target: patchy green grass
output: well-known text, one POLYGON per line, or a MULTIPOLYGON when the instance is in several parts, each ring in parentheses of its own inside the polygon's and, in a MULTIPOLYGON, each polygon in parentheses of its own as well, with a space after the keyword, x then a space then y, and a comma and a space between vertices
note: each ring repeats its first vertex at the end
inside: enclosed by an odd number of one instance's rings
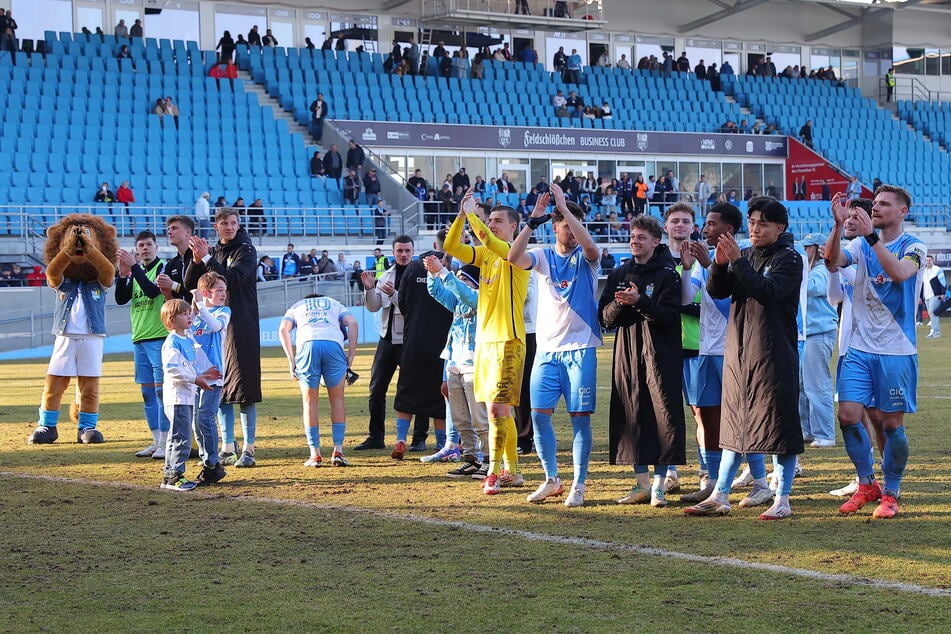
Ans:
MULTIPOLYGON (((828 492, 852 477, 843 447, 807 451, 802 458, 805 473, 793 490, 794 519, 784 522, 758 522, 758 509, 737 509, 726 518, 687 518, 676 501, 666 509, 615 505, 614 500, 633 483, 630 468, 607 466, 607 414, 610 383, 610 342, 600 351, 600 411, 594 416, 595 446, 585 508, 567 509, 558 502, 530 506, 523 498, 543 478, 536 456, 521 461, 529 486, 486 498, 475 481, 445 479, 446 466, 390 460, 388 451, 348 452, 353 468, 303 469, 307 451, 301 426, 299 393, 278 350, 264 349, 264 401, 259 408, 256 470, 229 469, 228 477, 209 493, 190 496, 159 491, 161 464, 131 454, 149 442, 129 356, 106 358, 101 428, 108 442, 99 446, 75 445, 70 423, 61 424, 60 442, 51 446, 26 446, 41 392, 45 362, 0 363, 0 471, 152 487, 155 491, 4 477, 0 514, 6 538, 0 553, 0 630, 74 629, 135 630, 164 625, 178 630, 319 628, 346 630, 511 630, 605 631, 625 629, 691 631, 810 629, 829 631, 893 629, 920 631, 945 629, 951 600, 859 586, 581 546, 534 542, 507 534, 488 534, 351 511, 268 503, 264 498, 398 513, 715 556, 943 588, 951 588, 951 494, 947 483, 951 457, 945 433, 951 399, 951 344, 941 340, 922 340, 919 412, 906 420, 912 449, 900 518, 889 522, 870 522, 870 512, 842 518, 828 492)), ((371 348, 363 348, 354 367, 362 379, 348 391, 348 447, 365 438, 371 348)), ((563 414, 555 416, 563 475, 570 476, 570 423, 563 414)), ((696 483, 696 463, 680 470, 685 483, 696 483)), ((329 426, 322 433, 327 454, 329 426)))

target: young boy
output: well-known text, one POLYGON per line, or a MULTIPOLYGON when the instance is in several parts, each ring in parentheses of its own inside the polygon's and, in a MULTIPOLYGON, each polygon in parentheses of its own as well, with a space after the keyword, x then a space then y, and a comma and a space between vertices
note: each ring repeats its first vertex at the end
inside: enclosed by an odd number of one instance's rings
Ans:
POLYGON ((485 457, 483 453, 488 446, 488 416, 485 404, 476 401, 473 388, 476 320, 480 271, 473 265, 466 265, 454 276, 444 267, 438 258, 431 256, 424 259, 424 265, 429 273, 427 283, 429 293, 446 308, 453 311, 453 320, 442 356, 446 361, 446 377, 450 415, 456 433, 451 433, 447 425, 447 444, 428 461, 448 461, 453 452, 460 452, 455 442, 461 443, 462 465, 446 473, 449 478, 477 477, 485 457))
POLYGON ((162 305, 160 316, 169 333, 162 347, 162 365, 164 373, 163 394, 164 412, 172 424, 165 451, 166 456, 163 481, 160 488, 176 491, 187 491, 198 486, 185 477, 185 462, 190 452, 190 433, 196 394, 195 385, 205 391, 211 389, 208 382, 220 379, 222 374, 210 364, 207 357, 191 336, 192 315, 189 304, 183 300, 173 299, 162 305))
POLYGON ((342 452, 346 426, 344 391, 347 372, 355 356, 358 339, 358 323, 342 304, 331 298, 314 294, 308 296, 294 304, 285 312, 279 331, 280 342, 287 358, 291 377, 299 383, 302 396, 305 432, 310 450, 310 457, 303 465, 307 467, 322 467, 319 434, 318 405, 319 387, 322 378, 327 388, 328 397, 330 401, 333 443, 332 466, 350 466, 342 452), (296 355, 290 332, 296 329, 296 355), (342 346, 346 338, 348 349, 346 356, 342 346))
MULTIPOLYGON (((215 272, 207 272, 199 278, 193 306, 196 315, 191 326, 191 333, 213 366, 219 369, 223 368, 223 340, 231 319, 231 309, 224 305, 227 301, 227 283, 223 276, 215 272)), ((209 382, 210 390, 199 392, 193 426, 203 468, 196 481, 199 486, 214 484, 224 478, 226 473, 219 457, 218 431, 216 425, 216 416, 220 403, 223 378, 209 382)))

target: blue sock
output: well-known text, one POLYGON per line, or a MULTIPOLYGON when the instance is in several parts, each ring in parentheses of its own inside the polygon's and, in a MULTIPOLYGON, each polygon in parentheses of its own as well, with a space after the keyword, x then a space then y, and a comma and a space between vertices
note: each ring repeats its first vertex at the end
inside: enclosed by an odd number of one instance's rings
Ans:
POLYGON ((441 430, 437 429, 434 432, 436 440, 436 445, 437 449, 443 448, 446 444, 447 433, 445 429, 441 430))
POLYGON ((240 418, 245 445, 253 445, 255 440, 256 424, 256 404, 252 403, 241 405, 240 418))
POLYGON ((841 427, 847 453, 854 465, 861 484, 871 484, 874 478, 871 442, 863 424, 857 423, 841 427))
POLYGON ((170 432, 171 428, 171 422, 165 414, 163 403, 163 393, 164 391, 162 387, 155 387, 155 392, 157 401, 158 417, 158 428, 160 432, 170 432))
POLYGON ((157 389, 153 386, 142 385, 141 390, 144 404, 143 406, 145 418, 149 429, 153 431, 161 430, 160 420, 159 419, 162 406, 161 402, 158 398, 157 389))
POLYGON ((793 483, 797 458, 797 454, 787 454, 779 455, 773 454, 774 464, 774 469, 778 478, 777 494, 786 496, 790 495, 793 483))
POLYGON ((410 420, 405 418, 401 418, 397 417, 395 422, 396 428, 396 440, 406 442, 407 437, 410 425, 410 420))
POLYGON ((752 477, 756 480, 762 479, 766 477, 765 455, 760 453, 747 453, 746 457, 752 477))
POLYGON ((703 457, 703 461, 707 466, 708 477, 712 480, 716 480, 718 478, 722 452, 719 450, 711 450, 701 448, 700 452, 703 457))
POLYGON ((590 415, 584 415, 571 417, 573 432, 573 445, 572 449, 574 476, 574 484, 585 484, 593 441, 592 437, 591 420, 590 415))
POLYGON ((320 445, 319 432, 319 425, 311 426, 305 424, 305 432, 309 448, 314 449, 319 449, 320 445))
POLYGON ((742 461, 742 454, 727 449, 721 450, 721 458, 717 478, 717 492, 728 494, 731 491, 732 483, 735 478, 742 461))
POLYGON ((884 491, 895 498, 899 497, 902 478, 908 460, 909 448, 904 426, 893 429, 885 429, 885 444, 883 452, 882 469, 884 476, 884 491))
POLYGON ((342 446, 344 442, 345 438, 346 422, 336 422, 332 424, 332 439, 335 446, 338 445, 342 446))
POLYGON ((665 477, 672 465, 659 464, 654 466, 654 477, 665 477))
POLYGON ((634 470, 635 474, 649 473, 649 467, 646 465, 634 465, 634 470))
POLYGON ((59 410, 53 411, 41 409, 39 411, 39 416, 38 420, 39 426, 52 427, 57 426, 60 413, 59 410))
POLYGON ((217 415, 218 424, 221 432, 223 443, 235 443, 235 425, 234 406, 231 404, 226 404, 222 403, 219 407, 217 415))
POLYGON ((707 472, 708 474, 712 472, 706 460, 705 450, 699 446, 697 451, 698 455, 699 470, 707 472))
POLYGON ((452 417, 447 406, 447 413, 445 421, 445 429, 448 442, 452 443, 458 447, 460 444, 460 435, 458 430, 454 424, 452 417))
POLYGON ((79 412, 78 417, 78 426, 80 430, 91 429, 95 429, 97 425, 99 416, 98 412, 93 413, 85 412, 79 412))
POLYGON ((557 454, 557 443, 550 415, 532 410, 531 415, 536 449, 546 477, 547 478, 558 477, 557 454))

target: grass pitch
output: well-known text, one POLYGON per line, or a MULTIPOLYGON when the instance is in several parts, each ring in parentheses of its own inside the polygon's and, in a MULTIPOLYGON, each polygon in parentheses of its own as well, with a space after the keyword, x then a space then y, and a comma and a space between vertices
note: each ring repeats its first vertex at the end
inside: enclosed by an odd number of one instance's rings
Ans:
MULTIPOLYGON (((951 455, 945 435, 951 367, 948 339, 921 340, 919 412, 906 420, 912 449, 900 518, 888 522, 870 521, 870 511, 840 518, 837 500, 826 493, 852 477, 844 448, 809 450, 801 457, 805 471, 793 489, 793 519, 783 522, 758 522, 759 509, 735 509, 725 518, 685 518, 674 494, 667 509, 613 504, 633 481, 631 469, 606 465, 611 340, 600 351, 599 410, 593 418, 595 445, 584 508, 567 509, 557 501, 532 506, 523 499, 543 478, 536 456, 521 460, 529 486, 490 497, 481 495, 477 481, 445 479, 446 466, 391 460, 388 451, 348 452, 351 469, 307 469, 298 390, 278 349, 265 349, 263 362, 265 402, 258 409, 257 469, 231 469, 221 485, 191 495, 160 491, 161 464, 131 455, 148 442, 130 356, 108 357, 104 368, 101 428, 108 442, 99 446, 74 445, 71 424, 61 423, 60 441, 53 446, 27 446, 45 374, 45 362, 0 363, 0 468, 4 474, 0 510, 5 535, 0 566, 0 631, 131 630, 161 627, 192 631, 301 629, 431 631, 622 631, 822 630, 827 631, 946 631, 951 611, 951 493, 947 492, 951 455), (782 569, 751 569, 644 554, 641 546, 712 557, 726 557, 847 577, 802 578, 782 569), (854 576, 948 591, 941 597, 853 582, 854 576), (477 531, 464 524, 426 523, 405 516, 524 531, 533 535, 477 531), (605 543, 543 541, 547 536, 589 539, 605 543)), ((362 348, 355 367, 362 379, 348 391, 348 447, 365 438, 367 389, 372 348, 362 348)), ((570 423, 564 413, 555 416, 562 476, 570 479, 570 423)), ((687 491, 696 483, 696 462, 680 469, 687 491)), ((327 456, 329 424, 321 430, 327 456)))

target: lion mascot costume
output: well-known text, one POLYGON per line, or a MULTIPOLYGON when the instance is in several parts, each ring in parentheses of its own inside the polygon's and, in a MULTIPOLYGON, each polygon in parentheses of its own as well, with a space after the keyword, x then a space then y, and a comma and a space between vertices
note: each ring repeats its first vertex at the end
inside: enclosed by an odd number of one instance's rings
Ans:
POLYGON ((73 214, 63 218, 55 225, 48 228, 45 252, 47 284, 57 293, 52 332, 56 337, 48 368, 39 414, 38 426, 27 439, 30 444, 50 444, 58 439, 57 426, 62 398, 73 376, 77 378, 77 401, 70 406, 70 418, 78 425, 77 442, 88 444, 104 442, 103 435, 96 429, 99 415, 99 389, 105 337, 105 296, 115 279, 115 259, 118 247, 115 228, 106 224, 101 218, 88 214, 73 214))

